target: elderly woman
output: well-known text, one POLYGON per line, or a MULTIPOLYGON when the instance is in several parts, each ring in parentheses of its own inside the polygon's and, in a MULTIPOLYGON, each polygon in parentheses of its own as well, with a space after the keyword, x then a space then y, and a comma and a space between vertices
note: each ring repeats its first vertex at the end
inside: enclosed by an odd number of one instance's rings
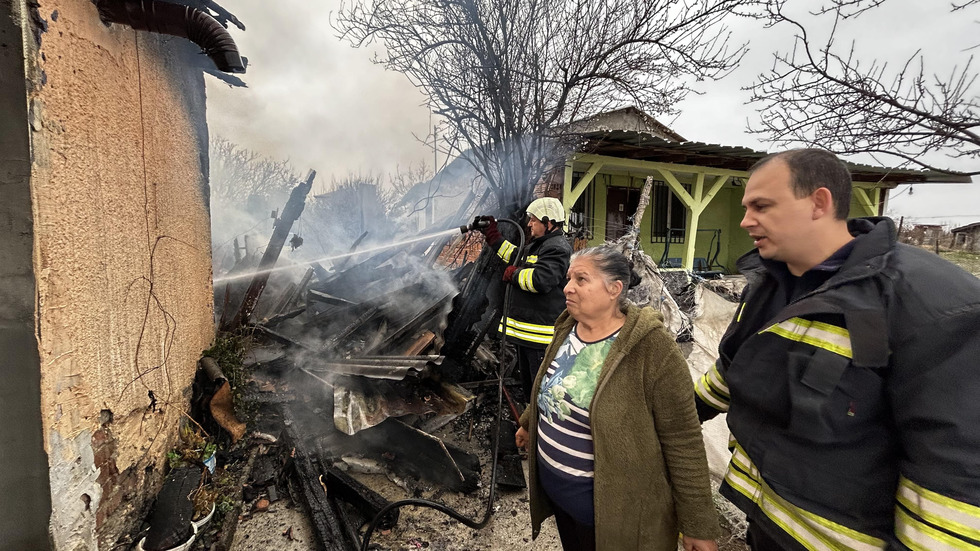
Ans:
POLYGON ((533 538, 538 535, 542 521, 554 513, 564 550, 628 551, 632 550, 675 551, 681 532, 685 550, 714 551, 720 530, 710 491, 707 461, 694 402, 693 383, 685 361, 657 311, 629 304, 624 295, 632 274, 626 257, 611 247, 595 247, 572 255, 565 292, 567 309, 556 321, 555 336, 534 383, 532 398, 516 435, 517 446, 529 449, 529 488, 533 538))

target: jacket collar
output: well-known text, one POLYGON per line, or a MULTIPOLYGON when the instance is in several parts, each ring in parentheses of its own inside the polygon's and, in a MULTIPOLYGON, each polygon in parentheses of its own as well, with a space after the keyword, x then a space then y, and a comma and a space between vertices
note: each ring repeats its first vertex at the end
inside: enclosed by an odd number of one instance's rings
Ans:
POLYGON ((562 236, 564 235, 563 230, 559 229, 556 229, 539 237, 533 238, 528 244, 528 245, 536 243, 543 243, 548 240, 552 238, 562 236))

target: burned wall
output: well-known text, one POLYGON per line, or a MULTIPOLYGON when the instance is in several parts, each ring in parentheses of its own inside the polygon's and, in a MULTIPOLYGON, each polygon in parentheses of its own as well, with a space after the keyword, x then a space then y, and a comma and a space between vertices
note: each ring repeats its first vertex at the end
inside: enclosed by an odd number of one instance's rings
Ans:
POLYGON ((48 454, 52 503, 50 530, 55 549, 107 549, 124 533, 160 482, 163 458, 174 443, 181 412, 185 410, 196 360, 213 337, 204 94, 199 49, 184 39, 141 32, 119 25, 105 26, 91 0, 42 0, 32 4, 37 49, 27 58, 34 71, 29 98, 33 162, 31 170, 38 344, 41 366, 40 389, 45 448, 48 454))

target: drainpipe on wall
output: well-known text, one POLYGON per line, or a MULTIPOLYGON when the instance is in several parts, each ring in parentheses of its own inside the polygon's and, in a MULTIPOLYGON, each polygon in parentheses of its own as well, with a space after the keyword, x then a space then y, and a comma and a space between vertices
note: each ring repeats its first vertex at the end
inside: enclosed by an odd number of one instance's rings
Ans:
POLYGON ((190 7, 157 0, 94 0, 103 21, 110 23, 120 23, 138 30, 171 35, 189 39, 200 47, 214 62, 219 70, 228 73, 245 73, 245 67, 236 45, 230 34, 221 24, 208 14, 200 10, 190 7))

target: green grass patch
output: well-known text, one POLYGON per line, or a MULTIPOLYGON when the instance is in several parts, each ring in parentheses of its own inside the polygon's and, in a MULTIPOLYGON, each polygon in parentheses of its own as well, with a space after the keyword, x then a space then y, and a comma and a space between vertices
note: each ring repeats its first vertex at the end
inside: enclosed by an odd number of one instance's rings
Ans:
POLYGON ((961 267, 975 276, 980 277, 980 253, 976 253, 964 251, 940 251, 940 256, 949 261, 961 267))
POLYGON ((244 365, 245 354, 251 344, 250 338, 239 334, 225 333, 218 336, 211 348, 204 351, 202 355, 210 357, 217 361, 231 388, 235 413, 239 420, 247 424, 253 421, 256 413, 256 404, 250 398, 248 387, 252 372, 244 365))

